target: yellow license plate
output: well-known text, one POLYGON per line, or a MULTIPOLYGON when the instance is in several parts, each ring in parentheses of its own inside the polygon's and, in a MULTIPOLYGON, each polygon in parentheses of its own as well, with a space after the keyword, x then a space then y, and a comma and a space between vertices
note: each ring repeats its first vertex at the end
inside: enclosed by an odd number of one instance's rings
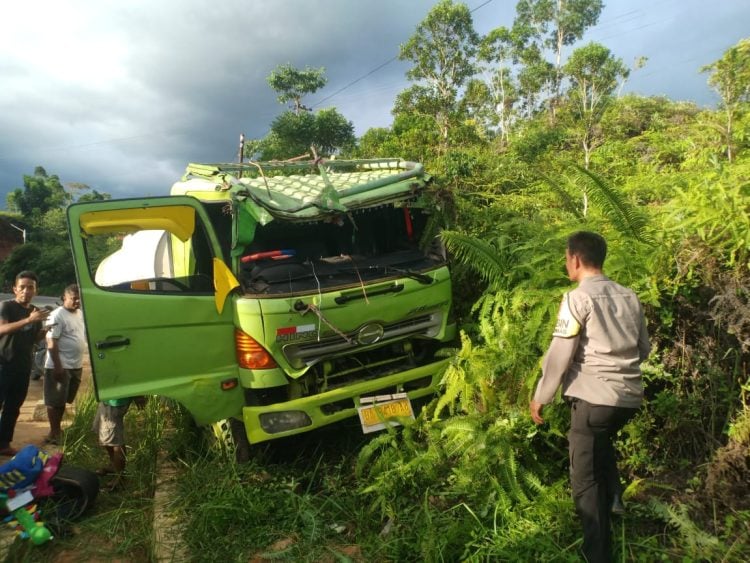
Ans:
MULTIPOLYGON (((408 397, 385 402, 370 406, 360 407, 359 414, 363 429, 366 432, 384 428, 384 421, 399 417, 406 417, 413 418, 413 413, 410 401, 408 397)), ((391 420, 391 424, 395 423, 391 420)))

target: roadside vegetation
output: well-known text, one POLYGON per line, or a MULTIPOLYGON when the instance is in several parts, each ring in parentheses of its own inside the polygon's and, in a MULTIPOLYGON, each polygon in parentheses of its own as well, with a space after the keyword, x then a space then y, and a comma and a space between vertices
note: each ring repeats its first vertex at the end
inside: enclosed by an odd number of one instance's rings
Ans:
MULTIPOLYGON (((441 393, 412 424, 365 439, 350 425, 256 448, 251 463, 235 465, 230 444, 203 439, 178 410, 153 400, 147 412, 130 415, 139 425, 128 430, 134 444, 128 492, 102 497, 94 515, 79 525, 78 535, 49 549, 63 551, 80 537, 91 550, 115 536, 123 549, 108 556, 138 559, 151 553, 150 508, 156 448, 166 448, 181 471, 173 508, 182 524, 182 538, 195 561, 461 561, 579 561, 580 532, 567 485, 566 409, 561 402, 546 411, 548 423, 537 429, 528 418, 528 403, 553 326, 560 297, 570 286, 562 269, 565 237, 579 228, 600 231, 611 245, 605 269, 610 277, 635 289, 646 306, 654 350, 644 368, 646 403, 636 418, 623 429, 619 439, 628 513, 614 523, 616 560, 750 561, 750 105, 750 39, 741 41, 703 71, 721 99, 716 110, 666 98, 619 94, 627 78, 648 62, 642 58, 631 69, 601 44, 577 45, 584 31, 598 20, 602 2, 522 2, 513 26, 478 37, 467 6, 442 0, 400 50, 414 84, 395 99, 392 127, 368 130, 355 144, 339 113, 331 114, 339 135, 324 136, 327 121, 305 107, 301 99, 324 85, 321 69, 280 68, 269 84, 295 107, 274 122, 270 137, 248 143, 246 156, 297 157, 299 147, 316 146, 356 157, 398 156, 422 162, 434 177, 432 198, 453 263, 456 315, 462 334, 441 393), (308 123, 303 140, 293 138, 297 121, 308 123), (166 425, 176 429, 167 442, 159 440, 166 425)), ((19 248, 0 268, 5 284, 20 264, 44 266, 50 255, 70 263, 63 243, 62 207, 77 196, 61 200, 39 215, 26 215, 23 204, 35 182, 54 183, 39 171, 8 201, 33 230, 32 241, 46 251, 19 248)), ((92 410, 83 408, 66 439, 69 462, 94 467, 94 447, 86 435, 92 410)), ((50 271, 43 279, 69 281, 73 273, 50 271)))

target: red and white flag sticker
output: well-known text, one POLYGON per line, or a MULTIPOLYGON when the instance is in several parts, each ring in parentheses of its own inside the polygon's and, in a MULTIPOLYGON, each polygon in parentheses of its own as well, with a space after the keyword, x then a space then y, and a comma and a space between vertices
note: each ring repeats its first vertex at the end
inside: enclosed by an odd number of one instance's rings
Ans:
POLYGON ((288 335, 300 334, 309 332, 313 332, 317 329, 315 324, 306 324, 308 325, 303 325, 279 328, 275 331, 277 336, 288 335))

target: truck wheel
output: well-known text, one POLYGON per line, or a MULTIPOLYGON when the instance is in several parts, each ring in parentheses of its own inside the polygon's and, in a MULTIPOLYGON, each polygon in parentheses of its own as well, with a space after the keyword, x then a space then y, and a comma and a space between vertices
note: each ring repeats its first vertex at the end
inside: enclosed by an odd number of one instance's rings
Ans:
POLYGON ((222 448, 228 449, 234 456, 237 463, 247 463, 250 459, 252 451, 251 446, 247 438, 243 422, 235 418, 231 418, 217 422, 212 425, 213 437, 215 441, 222 448))
POLYGON ((235 458, 238 464, 246 463, 250 460, 251 454, 251 446, 246 433, 245 427, 243 422, 232 417, 229 421, 231 436, 235 451, 235 458))

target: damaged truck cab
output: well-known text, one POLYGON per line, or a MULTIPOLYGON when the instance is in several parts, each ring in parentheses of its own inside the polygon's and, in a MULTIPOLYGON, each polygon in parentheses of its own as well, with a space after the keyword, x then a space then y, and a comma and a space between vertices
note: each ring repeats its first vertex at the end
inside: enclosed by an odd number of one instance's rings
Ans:
POLYGON ((191 165, 168 197, 127 199, 75 204, 68 208, 69 229, 83 305, 96 392, 100 400, 142 395, 161 395, 181 402, 201 425, 229 419, 251 444, 294 434, 358 415, 365 430, 391 416, 409 415, 410 400, 434 393, 448 359, 437 352, 451 341, 456 330, 450 320, 451 284, 445 254, 424 192, 430 179, 419 164, 393 159, 379 160, 191 165))

